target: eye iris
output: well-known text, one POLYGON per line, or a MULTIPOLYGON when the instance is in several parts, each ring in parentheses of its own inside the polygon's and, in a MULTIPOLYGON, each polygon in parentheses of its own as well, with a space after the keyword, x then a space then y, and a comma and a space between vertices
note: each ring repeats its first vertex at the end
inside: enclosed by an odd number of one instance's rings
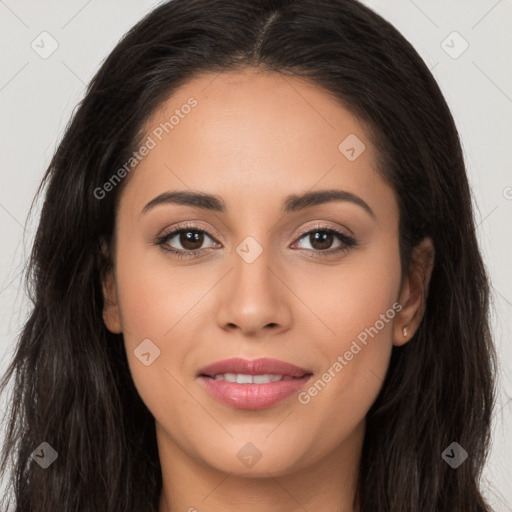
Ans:
POLYGON ((196 250, 200 248, 203 242, 204 234, 200 232, 188 230, 189 231, 182 231, 180 235, 180 242, 183 248, 189 250, 196 250))
POLYGON ((320 250, 327 249, 331 246, 332 242, 333 234, 325 231, 319 231, 310 235, 310 242, 313 247, 320 250), (320 247, 314 245, 318 242, 320 242, 320 247))

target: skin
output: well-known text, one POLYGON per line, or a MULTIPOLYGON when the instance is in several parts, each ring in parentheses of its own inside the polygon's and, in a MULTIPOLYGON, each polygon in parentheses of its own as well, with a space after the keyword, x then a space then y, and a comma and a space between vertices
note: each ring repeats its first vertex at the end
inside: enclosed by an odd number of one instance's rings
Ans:
MULTIPOLYGON (((356 478, 365 428, 365 416, 378 394, 387 370, 392 348, 410 341, 421 320, 434 256, 431 240, 425 239, 414 252, 414 266, 402 273, 398 243, 399 214, 395 193, 377 172, 377 156, 364 124, 318 87, 302 80, 247 68, 243 71, 199 75, 178 90, 154 112, 145 128, 148 135, 193 96, 199 103, 145 157, 130 175, 122 192, 116 222, 113 272, 104 278, 105 324, 110 331, 123 333, 131 373, 140 396, 154 416, 163 481, 159 512, 198 511, 291 512, 307 510, 352 511, 356 478), (310 369, 316 382, 349 348, 358 335, 377 321, 397 301, 403 308, 306 404, 300 403, 296 394, 269 408, 253 411, 232 408, 214 399, 195 378, 199 369, 212 362, 231 357, 280 359, 310 369), (204 254, 181 260, 152 243, 157 236, 186 221, 209 233, 193 246, 204 254), (346 201, 334 201, 283 215, 280 209, 285 196, 327 189, 347 190, 365 201, 374 212, 375 218, 359 205, 346 201), (175 190, 198 191, 221 196, 227 207, 225 214, 177 204, 160 204, 141 215, 144 206, 161 193, 175 190), (323 255, 344 244, 334 235, 322 253, 322 244, 299 232, 300 228, 321 230, 335 228, 354 237, 358 244, 342 252, 323 255), (160 350, 160 356, 146 367, 133 353, 143 339, 150 339, 160 350), (337 147, 349 134, 355 134, 367 148, 352 162, 337 147), (250 264, 235 251, 248 235, 254 238, 264 251, 250 264), (262 456, 252 467, 246 467, 236 454, 250 442, 262 456)), ((187 250, 177 235, 166 243, 176 250, 187 250)))

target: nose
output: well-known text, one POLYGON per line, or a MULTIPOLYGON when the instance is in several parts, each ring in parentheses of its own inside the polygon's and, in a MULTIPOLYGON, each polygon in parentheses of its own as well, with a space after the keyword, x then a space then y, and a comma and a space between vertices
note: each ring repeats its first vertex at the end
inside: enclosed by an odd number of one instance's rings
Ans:
POLYGON ((292 320, 292 314, 289 301, 293 295, 286 285, 283 273, 271 258, 270 251, 264 250, 255 260, 250 263, 236 253, 234 255, 232 268, 221 284, 220 301, 218 312, 218 325, 225 330, 239 331, 245 335, 253 337, 261 337, 268 336, 269 332, 276 334, 289 330, 292 320))

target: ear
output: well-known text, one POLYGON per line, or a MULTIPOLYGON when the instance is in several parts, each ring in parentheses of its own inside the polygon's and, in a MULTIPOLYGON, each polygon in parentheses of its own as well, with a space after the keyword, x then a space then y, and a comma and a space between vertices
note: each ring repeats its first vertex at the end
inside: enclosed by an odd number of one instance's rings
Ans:
MULTIPOLYGON (((118 300, 118 296, 113 265, 109 265, 109 267, 102 277, 102 289, 104 302, 103 313, 104 322, 108 330, 113 333, 118 334, 122 332, 122 326, 118 300)), ((101 248, 103 257, 107 257, 108 251, 106 242, 102 241, 101 248)))
POLYGON ((426 300, 435 257, 435 250, 431 239, 427 237, 414 247, 412 253, 411 262, 407 273, 404 277, 400 292, 399 303, 403 306, 397 317, 394 327, 393 340, 393 345, 400 346, 407 342, 413 337, 419 326, 423 317, 426 306, 426 300), (404 327, 406 330, 404 334, 404 327))

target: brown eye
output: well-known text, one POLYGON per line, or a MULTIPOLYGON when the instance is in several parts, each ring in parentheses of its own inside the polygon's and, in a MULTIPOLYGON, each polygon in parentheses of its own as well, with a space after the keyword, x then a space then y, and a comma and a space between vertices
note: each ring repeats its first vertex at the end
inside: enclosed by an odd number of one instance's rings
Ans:
POLYGON ((204 232, 200 231, 188 230, 181 230, 179 234, 179 242, 184 250, 195 250, 200 249, 204 241, 204 232))
POLYGON ((201 253, 216 246, 216 241, 208 247, 202 247, 208 237, 211 241, 215 240, 205 231, 198 228, 185 226, 174 230, 157 238, 155 242, 156 244, 161 246, 166 251, 173 254, 178 257, 187 257, 199 255, 201 253))
POLYGON ((316 228, 304 233, 299 240, 298 244, 300 244, 302 240, 306 240, 310 244, 311 248, 305 247, 301 248, 315 252, 324 252, 331 254, 340 251, 346 250, 356 245, 356 241, 351 237, 343 233, 332 228, 316 228), (338 244, 332 248, 337 238, 338 244))
POLYGON ((309 239, 310 243, 314 249, 321 250, 325 250, 330 248, 333 242, 334 238, 333 234, 329 232, 323 231, 317 231, 309 235, 309 239))

